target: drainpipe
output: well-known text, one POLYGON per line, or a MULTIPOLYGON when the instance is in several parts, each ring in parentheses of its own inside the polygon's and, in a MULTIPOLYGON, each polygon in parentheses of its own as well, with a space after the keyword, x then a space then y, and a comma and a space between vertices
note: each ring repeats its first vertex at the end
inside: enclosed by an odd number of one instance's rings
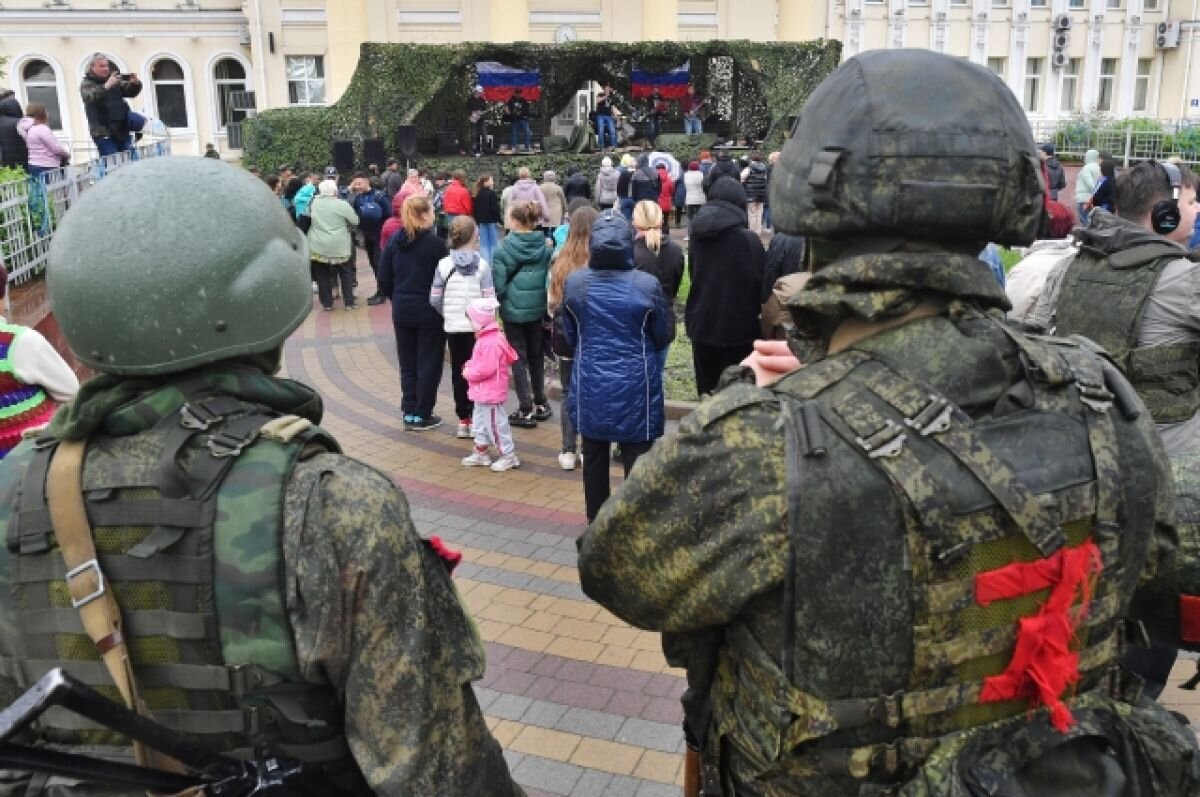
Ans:
POLYGON ((1198 8, 1198 0, 1192 0, 1192 8, 1188 23, 1181 24, 1181 33, 1185 25, 1189 28, 1190 33, 1185 64, 1184 89, 1181 104, 1181 112, 1179 118, 1183 120, 1189 118, 1189 109, 1192 55, 1195 45, 1195 32, 1193 28, 1194 22, 1197 18, 1198 8))

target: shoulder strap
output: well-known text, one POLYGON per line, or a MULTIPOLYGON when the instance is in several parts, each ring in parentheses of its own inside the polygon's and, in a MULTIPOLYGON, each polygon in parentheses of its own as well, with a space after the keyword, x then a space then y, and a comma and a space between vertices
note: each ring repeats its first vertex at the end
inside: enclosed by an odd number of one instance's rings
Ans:
MULTIPOLYGON (((1108 263, 1115 269, 1128 269, 1152 263, 1158 260, 1176 259, 1189 257, 1189 253, 1178 246, 1165 242, 1160 243, 1154 242, 1137 246, 1108 255, 1108 263)), ((1160 267, 1166 264, 1162 263, 1160 267)))
MULTIPOLYGON (((60 441, 50 464, 47 492, 50 513, 56 536, 66 567, 66 583, 73 606, 78 609, 84 629, 93 642, 127 707, 144 716, 148 714, 139 694, 130 659, 119 607, 101 571, 83 498, 82 487, 83 462, 87 445, 85 441, 60 441)), ((178 763, 135 741, 134 748, 137 763, 179 773, 184 770, 178 763)))

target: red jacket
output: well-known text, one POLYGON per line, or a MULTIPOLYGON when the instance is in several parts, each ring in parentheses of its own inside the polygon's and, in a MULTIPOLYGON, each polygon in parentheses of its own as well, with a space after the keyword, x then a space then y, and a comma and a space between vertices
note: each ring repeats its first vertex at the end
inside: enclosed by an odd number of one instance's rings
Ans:
POLYGON ((665 215, 669 215, 672 210, 674 188, 674 184, 665 168, 657 169, 660 180, 660 191, 658 199, 658 204, 665 215))
POLYGON ((468 189, 456 180, 452 180, 447 187, 443 196, 443 211, 450 215, 473 215, 473 199, 468 189))

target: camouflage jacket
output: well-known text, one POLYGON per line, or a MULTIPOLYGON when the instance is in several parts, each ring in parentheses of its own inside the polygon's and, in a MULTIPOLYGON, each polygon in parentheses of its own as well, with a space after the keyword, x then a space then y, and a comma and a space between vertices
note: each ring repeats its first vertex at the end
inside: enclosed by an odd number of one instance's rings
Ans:
MULTIPOLYGON (((908 520, 865 454, 831 457, 831 470, 800 485, 800 500, 811 502, 801 516, 815 523, 800 528, 792 564, 782 402, 857 357, 867 357, 936 390, 972 419, 1024 398, 1012 386, 1022 384, 1022 354, 996 319, 968 308, 964 314, 915 320, 861 341, 853 348, 782 379, 770 389, 753 387, 751 375, 717 394, 681 423, 678 435, 660 440, 601 511, 580 544, 581 583, 586 593, 635 626, 663 632, 669 661, 688 668, 690 692, 684 706, 693 717, 697 696, 724 667, 734 675, 697 732, 717 735, 724 795, 857 795, 863 783, 822 773, 821 744, 835 738, 839 749, 922 737, 903 795, 968 795, 960 781, 971 780, 995 795, 1023 765, 1057 744, 1057 760, 1073 761, 1074 741, 1091 733, 1106 737, 1116 757, 1132 760, 1144 748, 1170 772, 1149 786, 1139 784, 1126 795, 1187 794, 1200 783, 1200 764, 1191 735, 1157 707, 1129 704, 1087 680, 1069 704, 1077 722, 1069 735, 1047 734, 1044 709, 1026 716, 1018 705, 998 714, 968 704, 949 714, 904 719, 899 731, 876 727, 841 730, 823 707, 869 695, 903 695, 934 669, 916 665, 914 565, 904 541, 908 520), (762 761, 724 742, 730 727, 743 726, 770 750, 776 721, 783 728, 782 743, 819 764, 805 775, 796 768, 764 772, 762 761), (792 683, 761 676, 783 671, 785 583, 791 567, 796 567, 792 683), (820 709, 802 705, 806 694, 817 696, 820 709), (875 490, 847 493, 850 484, 875 490)), ((1147 413, 1134 420, 1120 416, 1120 463, 1137 471, 1125 485, 1129 510, 1110 583, 1114 613, 1103 634, 1110 634, 1140 579, 1149 581, 1174 552, 1170 472, 1147 413)), ((1065 769, 1022 784, 1030 794, 1061 792, 1065 769)), ((1033 434, 1024 444, 1026 458, 1035 446, 1050 446, 1040 455, 1051 462, 1058 451, 1033 434)), ((1105 454, 1099 476, 1120 482, 1115 459, 1105 454)), ((841 393, 815 400, 834 417, 841 393)), ((953 670, 965 682, 991 673, 953 670)), ((1123 794, 1097 782, 1088 794, 1123 794)), ((988 666, 1003 668, 1009 654, 1002 649, 988 666)), ((901 784, 893 781, 876 793, 896 793, 901 784)), ((1091 472, 1091 461, 1067 463, 1091 472)))
MULTIPOLYGON (((331 688, 342 706, 346 741, 357 767, 375 795, 444 795, 479 794, 512 797, 523 794, 510 777, 499 745, 488 731, 470 684, 484 673, 483 647, 440 557, 418 537, 403 494, 386 476, 352 459, 314 446, 297 462, 282 493, 280 586, 300 681, 331 688)), ((94 435, 143 436, 149 427, 178 410, 183 395, 169 383, 146 385, 144 391, 131 391, 128 379, 100 393, 86 389, 80 396, 94 408, 127 401, 114 410, 96 414, 86 406, 69 405, 62 414, 95 425, 94 435)), ((239 400, 318 421, 321 413, 319 398, 304 386, 241 367, 233 374, 207 369, 198 378, 239 400)), ((28 775, 0 771, 0 795, 27 795, 28 775)), ((52 779, 49 794, 124 794, 52 779)), ((0 633, 17 634, 10 608, 0 599, 0 633)), ((16 691, 14 682, 0 678, 0 703, 12 702, 16 691)), ((0 582, 8 582, 8 565, 0 566, 0 582)), ((251 540, 244 555, 256 557, 251 540)), ((257 625, 251 617, 238 619, 241 624, 257 625)), ((90 452, 84 473, 95 466, 90 452)))

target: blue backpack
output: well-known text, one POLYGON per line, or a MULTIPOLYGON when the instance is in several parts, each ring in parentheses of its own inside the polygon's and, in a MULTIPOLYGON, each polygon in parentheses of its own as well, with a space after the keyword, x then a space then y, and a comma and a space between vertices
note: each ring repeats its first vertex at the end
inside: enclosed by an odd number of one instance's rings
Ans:
POLYGON ((373 190, 360 196, 357 202, 357 209, 362 222, 375 223, 381 222, 385 217, 383 208, 379 201, 378 193, 373 190))

